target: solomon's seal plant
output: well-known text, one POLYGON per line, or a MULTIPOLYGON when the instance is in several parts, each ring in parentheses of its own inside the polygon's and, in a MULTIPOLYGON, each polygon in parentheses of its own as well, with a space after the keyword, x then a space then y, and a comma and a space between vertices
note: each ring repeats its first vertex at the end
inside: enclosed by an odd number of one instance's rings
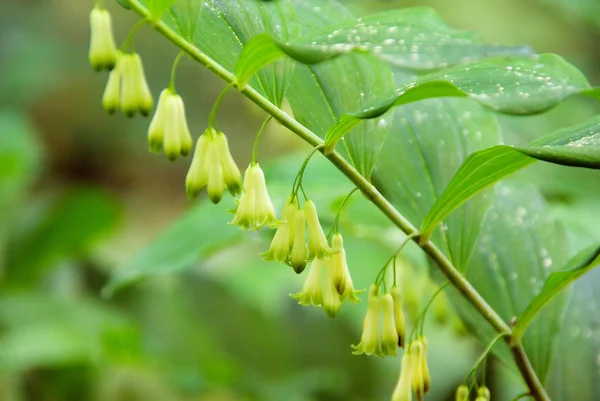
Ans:
MULTIPOLYGON (((540 329, 540 310, 551 311, 558 316, 568 300, 562 290, 598 263, 599 245, 570 250, 544 224, 545 212, 528 213, 538 194, 508 197, 520 191, 509 186, 494 193, 491 185, 537 161, 590 169, 600 169, 600 119, 596 117, 519 146, 502 145, 497 113, 520 115, 540 114, 572 96, 600 97, 580 71, 556 54, 535 54, 529 47, 488 45, 470 34, 449 28, 433 11, 422 8, 391 11, 358 19, 334 0, 210 0, 206 1, 123 0, 140 19, 118 49, 113 38, 110 16, 101 0, 96 1, 91 13, 90 63, 95 70, 110 70, 102 104, 109 114, 119 109, 127 116, 151 114, 154 103, 134 41, 139 29, 147 23, 182 52, 174 62, 169 86, 161 92, 148 132, 149 149, 172 160, 194 153, 184 186, 189 198, 196 198, 206 187, 209 200, 220 203, 226 190, 236 199, 231 224, 245 230, 273 229, 273 237, 263 259, 287 265, 296 273, 306 275, 301 291, 291 296, 301 305, 321 307, 329 317, 336 317, 345 301, 359 302, 363 291, 355 289, 350 268, 372 270, 374 266, 357 266, 343 238, 352 235, 340 222, 344 210, 352 194, 359 192, 405 234, 399 247, 371 281, 360 341, 352 346, 354 354, 395 357, 402 348, 400 375, 396 388, 389 391, 392 401, 423 400, 431 389, 425 321, 431 305, 444 289, 473 334, 488 346, 455 394, 456 401, 465 401, 474 393, 479 401, 490 401, 490 392, 479 369, 492 353, 518 370, 528 397, 540 401, 551 400, 545 385, 550 363, 530 358, 532 351, 549 358, 556 352, 556 331, 540 329), (258 163, 258 144, 264 128, 273 119, 313 147, 299 169, 283 207, 278 213, 269 193, 269 178, 258 163), (206 130, 195 139, 187 124, 184 101, 174 88, 177 65, 183 56, 198 62, 228 83, 210 113, 206 130), (236 89, 266 112, 265 121, 256 136, 250 163, 242 177, 229 149, 229 142, 218 126, 217 111, 225 93, 236 89), (306 168, 314 154, 321 153, 356 186, 341 202, 327 236, 305 179, 306 168), (412 285, 398 260, 409 242, 426 254, 430 267, 445 276, 436 275, 438 288, 416 318, 404 319, 403 302, 419 308, 403 289, 412 285), (517 245, 491 246, 492 242, 513 240, 517 245), (281 106, 285 97, 294 115, 286 113, 281 106), (532 255, 536 263, 518 257, 520 252, 532 255), (544 248, 524 248, 538 243, 544 248), (494 347, 503 340, 505 348, 494 347)), ((382 234, 380 241, 399 242, 382 234)))

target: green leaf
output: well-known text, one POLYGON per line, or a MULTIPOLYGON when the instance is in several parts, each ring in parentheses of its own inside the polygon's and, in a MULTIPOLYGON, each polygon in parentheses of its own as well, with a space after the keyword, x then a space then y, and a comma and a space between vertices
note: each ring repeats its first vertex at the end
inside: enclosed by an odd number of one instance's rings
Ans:
POLYGON ((394 92, 369 104, 363 109, 344 115, 337 124, 330 128, 326 137, 326 152, 332 151, 338 141, 348 133, 348 128, 360 124, 363 120, 380 117, 391 108, 431 97, 462 97, 467 96, 486 106, 503 113, 524 115, 539 113, 549 109, 571 95, 580 94, 597 97, 597 92, 593 90, 582 73, 559 56, 551 54, 546 54, 533 58, 491 58, 464 65, 448 68, 416 79, 403 85, 394 92))
POLYGON ((468 158, 459 169, 447 188, 437 200, 424 219, 421 231, 423 239, 427 239, 435 229, 454 209, 462 204, 472 196, 486 187, 527 166, 538 160, 569 166, 585 167, 596 169, 600 168, 600 115, 578 125, 562 129, 538 139, 523 147, 514 147, 503 145, 496 146, 473 153, 468 158))
POLYGON ((592 269, 600 263, 600 246, 591 246, 581 251, 569 261, 563 270, 549 275, 540 293, 536 295, 527 308, 518 315, 516 323, 513 329, 513 340, 518 341, 523 335, 534 317, 559 293, 573 282, 592 269))

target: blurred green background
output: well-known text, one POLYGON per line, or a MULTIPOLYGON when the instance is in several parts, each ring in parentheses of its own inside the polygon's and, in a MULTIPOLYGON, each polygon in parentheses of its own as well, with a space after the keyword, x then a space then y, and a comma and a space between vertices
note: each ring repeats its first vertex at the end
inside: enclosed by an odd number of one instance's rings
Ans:
MULTIPOLYGON (((287 295, 298 290, 303 281, 282 266, 264 263, 258 254, 268 248, 268 233, 245 235, 227 224, 231 197, 218 206, 185 198, 184 180, 189 160, 167 161, 148 152, 145 137, 148 119, 106 115, 99 104, 107 75, 93 72, 87 61, 89 0, 3 0, 0 6, 0 401, 135 400, 153 401, 204 400, 387 400, 397 379, 399 360, 351 356, 350 345, 358 341, 365 304, 344 307, 339 319, 328 319, 321 311, 296 305, 287 295), (136 271, 151 263, 158 273, 141 281, 136 271), (114 271, 124 288, 105 287, 114 271)), ((434 0, 382 1, 353 0, 345 3, 359 15, 392 8, 423 5, 433 6, 455 28, 476 30, 489 42, 530 45, 538 52, 557 52, 584 71, 592 83, 600 83, 600 4, 594 0, 434 0)), ((429 323, 430 364, 435 385, 429 400, 449 400, 481 350, 441 298, 429 323)), ((401 235, 366 202, 355 199, 342 221, 356 287, 367 287, 375 272, 392 253, 401 235)), ((540 164, 519 175, 540 185, 558 217, 567 209, 583 211, 576 224, 598 231, 584 213, 600 190, 598 179, 587 172, 579 172, 540 164), (576 180, 592 183, 583 190, 576 180)), ((282 205, 305 152, 304 145, 281 127, 271 124, 261 144, 261 158, 276 206, 282 205)), ((179 90, 186 102, 190 126, 196 135, 204 130, 210 108, 224 85, 214 75, 186 59, 178 71, 179 90)), ((586 100, 572 99, 546 115, 523 119, 503 117, 507 143, 519 143, 593 116, 599 109, 586 100)), ((237 93, 228 94, 219 115, 220 126, 229 137, 233 154, 241 168, 248 163, 253 138, 265 115, 237 93)), ((330 225, 342 197, 352 186, 320 157, 307 169, 307 191, 323 209, 324 225, 330 225)), ((139 33, 135 46, 143 56, 148 79, 155 96, 166 84, 177 49, 147 27, 139 33)), ((409 316, 414 317, 435 288, 426 276, 424 260, 418 250, 410 249, 403 263, 403 276, 411 280, 405 289, 409 316)), ((118 40, 122 40, 138 18, 109 0, 118 40)), ((518 380, 498 364, 488 364, 493 387, 518 388, 518 380)))

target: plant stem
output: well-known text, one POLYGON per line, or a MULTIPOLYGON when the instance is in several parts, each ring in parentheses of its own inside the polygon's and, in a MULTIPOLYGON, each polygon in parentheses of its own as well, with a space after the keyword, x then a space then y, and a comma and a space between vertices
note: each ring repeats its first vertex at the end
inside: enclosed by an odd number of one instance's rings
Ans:
POLYGON ((172 67, 170 80, 169 87, 173 93, 174 91, 175 93, 175 79, 177 67, 181 59, 186 53, 182 50, 175 59, 173 64, 172 67))
MULTIPOLYGON (((455 268, 450 260, 430 241, 419 245, 419 231, 404 216, 397 211, 377 189, 336 151, 326 156, 344 175, 360 189, 362 193, 386 215, 395 225, 407 235, 412 236, 414 240, 437 265, 453 286, 473 305, 498 333, 511 333, 511 329, 506 323, 472 286, 468 280, 455 268)), ((248 85, 238 90, 284 126, 308 143, 314 147, 320 147, 319 151, 323 152, 323 140, 248 85)), ((152 21, 153 25, 159 32, 191 57, 219 76, 230 85, 234 85, 236 81, 235 75, 202 52, 197 47, 180 36, 162 21, 152 21)), ((507 342, 510 346, 517 365, 528 387, 533 398, 538 401, 550 401, 529 360, 520 343, 511 344, 510 336, 506 336, 507 342)), ((150 12, 137 0, 130 0, 130 4, 135 12, 145 19, 151 19, 150 12)))

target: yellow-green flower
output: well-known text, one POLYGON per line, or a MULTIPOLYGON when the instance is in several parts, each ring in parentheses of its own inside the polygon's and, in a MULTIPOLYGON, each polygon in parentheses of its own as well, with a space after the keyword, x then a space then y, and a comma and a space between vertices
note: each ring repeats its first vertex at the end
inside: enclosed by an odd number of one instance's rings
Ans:
POLYGON ((477 394, 478 394, 478 398, 484 398, 485 401, 490 401, 491 397, 491 395, 489 390, 486 386, 482 386, 478 389, 477 394))
POLYGON ((362 326, 362 331, 361 340, 358 345, 352 347, 354 350, 353 354, 358 355, 362 354, 371 355, 373 354, 380 355, 381 353, 379 334, 379 319, 381 304, 381 299, 378 294, 379 290, 377 285, 373 284, 369 291, 367 311, 362 326))
POLYGON ((290 264, 298 275, 305 269, 307 261, 306 258, 307 249, 306 251, 305 233, 306 229, 305 218, 305 213, 303 209, 297 209, 294 214, 293 227, 293 244, 290 259, 290 264))
POLYGON ((121 79, 120 65, 122 64, 123 56, 121 52, 118 52, 115 65, 111 72, 109 73, 109 77, 107 83, 102 99, 102 104, 104 109, 110 114, 114 114, 120 105, 121 79))
MULTIPOLYGON (((222 198, 225 188, 223 173, 218 154, 215 147, 214 135, 210 137, 209 150, 206 156, 206 162, 209 167, 207 187, 207 194, 212 203, 218 204, 222 198)), ((247 196, 241 209, 249 209, 254 207, 255 201, 255 195, 253 191, 250 196, 247 196)))
POLYGON ((304 203, 303 208, 305 213, 308 230, 309 239, 308 246, 309 253, 308 256, 308 260, 312 260, 316 258, 328 258, 332 251, 328 244, 327 239, 320 224, 316 207, 313 201, 307 200, 304 203))
POLYGON ((381 346, 382 355, 387 356, 396 356, 399 341, 394 318, 394 301, 391 294, 387 293, 381 297, 382 321, 381 346))
POLYGON ((425 391, 423 368, 423 345, 420 340, 416 340, 410 344, 410 351, 413 355, 414 360, 413 363, 412 388, 419 401, 424 397, 425 391))
POLYGON ((423 378, 423 382, 424 394, 428 394, 431 388, 431 378, 429 370, 427 361, 428 345, 428 341, 425 336, 421 336, 420 340, 423 346, 423 350, 421 360, 421 367, 423 378))
POLYGON ((469 389, 466 385, 462 385, 458 387, 458 388, 455 395, 455 401, 469 401, 469 393, 470 393, 469 389))
POLYGON ((174 160, 180 155, 185 156, 190 153, 193 145, 193 141, 186 120, 184 103, 181 97, 170 89, 164 89, 160 96, 156 112, 150 125, 148 133, 148 137, 150 149, 154 152, 158 152, 163 149, 168 159, 174 160))
POLYGON ((323 291, 322 298, 322 304, 323 308, 328 316, 333 317, 337 316, 341 307, 341 302, 340 297, 335 286, 334 279, 334 275, 332 263, 331 259, 326 259, 324 262, 325 275, 323 291))
MULTIPOLYGON (((195 199, 208 183, 210 168, 208 161, 208 153, 211 147, 211 143, 210 134, 204 134, 199 136, 192 161, 186 177, 186 192, 191 199, 195 199)), ((160 99, 158 108, 160 108, 160 99)), ((150 143, 152 147, 152 139, 150 143)))
POLYGON ((335 284, 342 301, 348 299, 352 302, 361 302, 357 295, 358 295, 364 292, 364 290, 355 290, 353 286, 353 282, 348 268, 346 256, 343 244, 343 239, 341 233, 335 233, 332 239, 332 252, 331 257, 334 268, 335 284))
POLYGON ((117 62, 117 50, 114 39, 112 29, 112 23, 110 13, 105 9, 98 5, 91 11, 90 16, 91 38, 89 53, 89 60, 91 65, 95 70, 99 71, 103 69, 112 70, 115 66, 117 62))
POLYGON ((393 401, 412 401, 412 390, 411 385, 413 376, 414 364, 414 356, 410 349, 407 349, 402 359, 401 369, 400 376, 398 381, 394 392, 391 399, 393 401))
POLYGON ((153 99, 145 76, 141 58, 136 52, 129 54, 124 54, 120 57, 119 64, 119 68, 121 75, 121 110, 126 116, 131 117, 138 111, 145 116, 149 115, 152 110, 153 104, 153 99))
POLYGON ((240 172, 230 152, 227 138, 223 132, 217 132, 215 138, 215 146, 218 154, 221 167, 223 171, 223 175, 224 183, 231 195, 236 196, 241 193, 242 187, 242 181, 240 172))
POLYGON ((398 346, 403 348, 405 340, 405 321, 403 312, 402 307, 402 300, 401 289, 397 286, 393 286, 390 291, 394 304, 394 319, 396 330, 398 337, 398 346))
POLYGON ((293 239, 292 226, 296 211, 298 208, 297 199, 294 197, 289 197, 283 208, 281 216, 281 221, 274 236, 269 249, 263 256, 265 261, 275 260, 282 263, 289 259, 291 249, 293 245, 293 239))
POLYGON ((319 307, 322 303, 322 271, 325 264, 324 259, 316 259, 310 264, 308 276, 305 281, 301 292, 291 295, 291 297, 299 300, 299 304, 307 306, 311 305, 319 307))
MULTIPOLYGON (((256 230, 261 229, 264 225, 274 228, 278 225, 278 221, 275 215, 274 207, 269 196, 265 180, 264 174, 258 163, 248 167, 245 173, 244 180, 244 190, 237 204, 234 217, 230 224, 238 225, 241 229, 256 230)), ((210 178, 209 180, 209 191, 210 189, 210 178)))

